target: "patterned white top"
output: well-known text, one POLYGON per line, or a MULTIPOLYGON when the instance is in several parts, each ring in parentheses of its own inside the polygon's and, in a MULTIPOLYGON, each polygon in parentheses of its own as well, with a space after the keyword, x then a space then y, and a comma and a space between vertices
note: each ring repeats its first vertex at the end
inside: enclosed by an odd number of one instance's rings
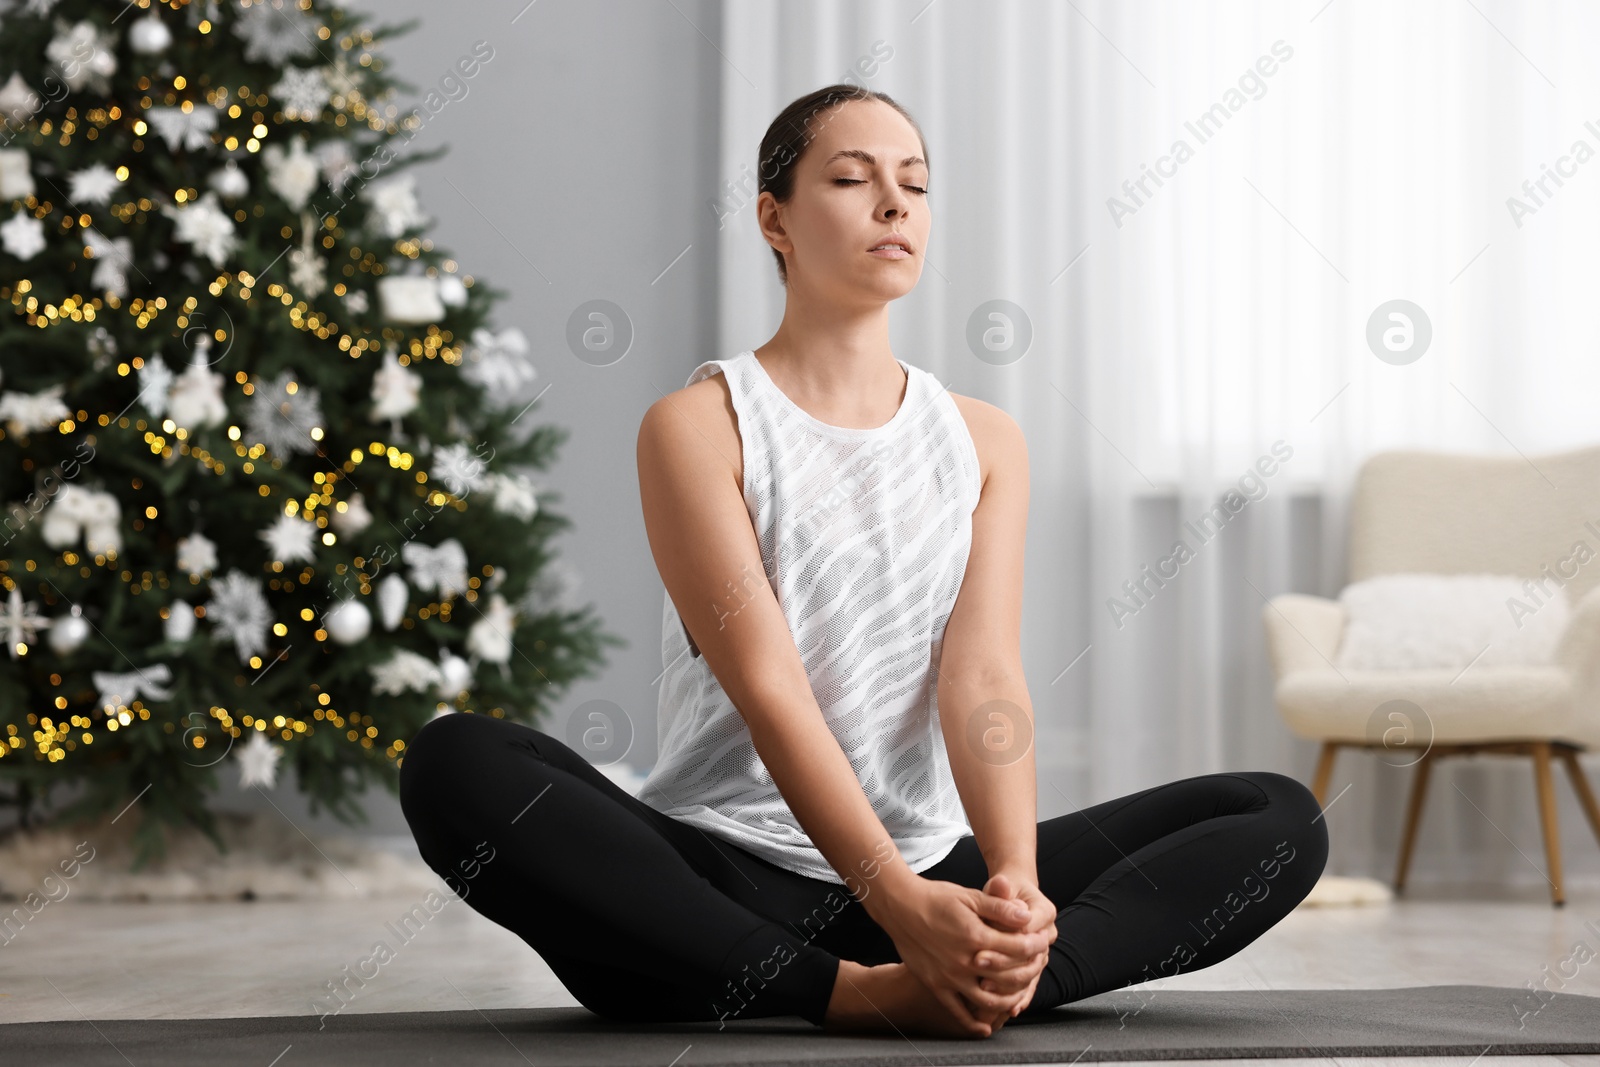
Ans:
MULTIPOLYGON (((727 378, 741 438, 744 498, 755 530, 768 582, 784 612, 818 704, 871 803, 911 870, 919 872, 940 861, 971 828, 953 781, 937 713, 937 668, 946 624, 964 577, 982 479, 975 445, 954 399, 931 373, 897 359, 909 378, 901 405, 889 422, 872 429, 840 428, 815 420, 780 390, 750 350, 731 359, 702 362, 685 386, 720 372, 727 378)), ((658 720, 659 759, 639 791, 640 799, 663 813, 717 835, 787 870, 834 884, 844 883, 799 824, 754 748, 748 727, 687 635, 670 595, 664 595, 658 720)), ((738 587, 728 582, 723 619, 736 614, 763 576, 746 575, 738 587)))

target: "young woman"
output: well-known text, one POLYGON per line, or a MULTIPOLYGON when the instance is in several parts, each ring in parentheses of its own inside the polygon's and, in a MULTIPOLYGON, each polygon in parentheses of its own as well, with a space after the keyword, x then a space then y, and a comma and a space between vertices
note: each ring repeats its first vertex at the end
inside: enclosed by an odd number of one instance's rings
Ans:
POLYGON ((917 284, 930 239, 928 152, 914 120, 887 95, 838 84, 797 99, 773 122, 762 143, 757 217, 787 291, 783 323, 761 348, 705 363, 646 412, 637 438, 640 488, 648 540, 665 586, 658 761, 636 799, 548 733, 484 715, 435 718, 413 740, 401 770, 401 803, 424 858, 482 913, 526 939, 585 1007, 616 1020, 713 1020, 793 1014, 828 1028, 987 1037, 1016 1016, 1222 961, 1262 935, 1308 894, 1327 860, 1326 826, 1310 790, 1281 773, 1250 771, 1194 776, 1038 822, 1031 708, 1018 647, 1029 465, 1020 428, 999 408, 945 391, 930 373, 893 356, 887 306, 917 284))

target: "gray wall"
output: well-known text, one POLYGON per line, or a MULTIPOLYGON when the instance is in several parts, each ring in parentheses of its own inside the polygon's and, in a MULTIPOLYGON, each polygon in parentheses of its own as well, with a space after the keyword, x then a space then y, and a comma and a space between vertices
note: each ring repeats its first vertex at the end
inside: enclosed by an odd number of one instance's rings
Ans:
MULTIPOLYGON (((606 628, 626 639, 600 677, 575 684, 556 712, 556 727, 583 701, 603 697, 624 709, 639 729, 626 762, 646 770, 656 759, 655 708, 663 588, 650 553, 641 517, 634 450, 638 425, 648 404, 678 387, 714 345, 715 218, 706 206, 717 185, 718 5, 710 1, 490 0, 458 5, 386 0, 364 6, 396 24, 415 17, 420 26, 385 48, 390 72, 417 88, 397 101, 405 111, 481 39, 493 46, 494 56, 468 84, 468 93, 429 116, 412 143, 420 149, 449 145, 444 158, 414 167, 421 205, 437 221, 429 235, 469 272, 510 295, 499 307, 497 327, 519 326, 529 338, 540 377, 528 396, 549 386, 528 418, 568 428, 571 435, 541 485, 563 497, 555 506, 575 524, 556 544, 582 578, 575 600, 594 604, 606 628), (620 362, 599 368, 578 360, 566 347, 566 321, 575 307, 597 297, 621 305, 634 326, 633 346, 620 362)), ((303 828, 341 829, 330 817, 311 818, 291 779, 281 778, 272 801, 303 828)), ((398 804, 385 793, 368 792, 371 833, 406 834, 398 804)), ((235 790, 236 773, 225 772, 218 808, 271 811, 265 798, 235 790)))

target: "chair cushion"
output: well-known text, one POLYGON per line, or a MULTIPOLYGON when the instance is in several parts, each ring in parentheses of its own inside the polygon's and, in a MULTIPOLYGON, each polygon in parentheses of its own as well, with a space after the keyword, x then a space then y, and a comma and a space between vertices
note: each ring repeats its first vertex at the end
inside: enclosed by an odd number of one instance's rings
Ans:
POLYGON ((1481 670, 1477 664, 1463 674, 1456 669, 1363 671, 1305 670, 1283 678, 1275 688, 1277 706, 1293 733, 1301 737, 1372 744, 1388 747, 1520 739, 1562 740, 1583 746, 1600 746, 1600 718, 1581 713, 1573 700, 1570 673, 1556 666, 1505 666, 1481 670))
POLYGON ((1339 598, 1346 611, 1346 624, 1334 664, 1341 670, 1409 670, 1549 664, 1570 615, 1565 590, 1553 580, 1542 581, 1510 575, 1399 573, 1365 579, 1346 586, 1339 598))

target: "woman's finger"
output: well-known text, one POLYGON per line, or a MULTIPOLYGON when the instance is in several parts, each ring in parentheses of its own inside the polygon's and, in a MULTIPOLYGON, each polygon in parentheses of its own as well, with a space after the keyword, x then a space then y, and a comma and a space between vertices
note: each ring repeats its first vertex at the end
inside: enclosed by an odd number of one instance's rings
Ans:
POLYGON ((953 1017, 977 1036, 987 1036, 993 1029, 988 1022, 976 1016, 971 1007, 961 994, 948 987, 942 987, 933 990, 935 996, 945 1007, 953 1017))
POLYGON ((1012 995, 1026 988, 1031 982, 1036 981, 1043 968, 1043 958, 1041 957, 1020 966, 994 969, 986 972, 980 981, 980 987, 1006 995, 1012 995))

